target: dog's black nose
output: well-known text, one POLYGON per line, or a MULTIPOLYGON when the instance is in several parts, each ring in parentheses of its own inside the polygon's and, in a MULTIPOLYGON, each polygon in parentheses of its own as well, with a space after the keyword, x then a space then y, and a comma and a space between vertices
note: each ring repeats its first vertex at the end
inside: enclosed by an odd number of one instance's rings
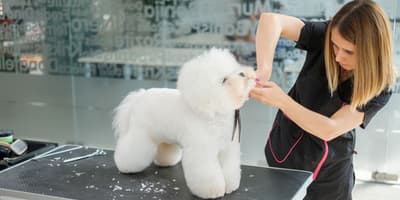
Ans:
POLYGON ((245 77, 245 75, 242 71, 241 73, 240 71, 239 76, 244 77, 245 77))

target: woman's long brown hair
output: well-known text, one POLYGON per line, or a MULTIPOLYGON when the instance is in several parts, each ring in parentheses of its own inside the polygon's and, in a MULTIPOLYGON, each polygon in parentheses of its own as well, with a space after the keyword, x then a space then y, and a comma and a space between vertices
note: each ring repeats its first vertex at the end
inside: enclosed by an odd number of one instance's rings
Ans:
POLYGON ((353 87, 352 99, 350 104, 353 109, 364 105, 374 97, 378 95, 383 91, 391 88, 394 84, 396 80, 396 70, 393 61, 393 57, 392 34, 388 18, 383 9, 374 2, 369 0, 356 0, 348 3, 341 8, 329 23, 325 40, 324 51, 326 74, 331 95, 337 89, 339 82, 340 67, 336 61, 331 40, 332 29, 336 28, 342 37, 355 45, 356 65, 353 71, 354 80, 353 87))

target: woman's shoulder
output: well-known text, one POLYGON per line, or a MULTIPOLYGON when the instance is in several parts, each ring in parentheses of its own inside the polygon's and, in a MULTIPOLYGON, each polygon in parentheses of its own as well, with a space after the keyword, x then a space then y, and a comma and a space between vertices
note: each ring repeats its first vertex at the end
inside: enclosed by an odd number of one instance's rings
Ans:
POLYGON ((375 106, 382 107, 387 104, 387 103, 392 95, 392 90, 388 89, 386 89, 371 99, 366 105, 359 108, 357 109, 363 111, 364 111, 373 105, 375 106))
POLYGON ((328 21, 304 21, 304 25, 301 30, 299 39, 296 44, 296 47, 305 50, 319 50, 323 49, 325 38, 326 32, 328 25, 328 21))
POLYGON ((367 103, 363 106, 357 107, 357 111, 365 113, 364 114, 364 118, 362 124, 359 126, 362 128, 366 128, 369 123, 374 116, 375 116, 377 112, 383 108, 388 102, 389 101, 391 96, 392 96, 392 91, 387 89, 383 91, 378 95, 373 98, 367 103))

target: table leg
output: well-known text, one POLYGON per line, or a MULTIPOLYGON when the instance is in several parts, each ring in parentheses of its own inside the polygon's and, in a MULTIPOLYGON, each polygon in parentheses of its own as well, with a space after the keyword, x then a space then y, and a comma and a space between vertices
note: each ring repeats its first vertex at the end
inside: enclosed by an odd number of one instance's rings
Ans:
POLYGON ((143 80, 144 79, 143 74, 144 70, 142 66, 136 66, 136 71, 137 75, 136 79, 139 80, 143 80))
POLYGON ((123 67, 123 76, 125 80, 129 80, 131 79, 132 71, 132 65, 128 64, 124 64, 123 67))
POLYGON ((84 74, 85 72, 84 76, 87 78, 90 78, 91 76, 91 67, 90 63, 85 63, 84 66, 84 74))

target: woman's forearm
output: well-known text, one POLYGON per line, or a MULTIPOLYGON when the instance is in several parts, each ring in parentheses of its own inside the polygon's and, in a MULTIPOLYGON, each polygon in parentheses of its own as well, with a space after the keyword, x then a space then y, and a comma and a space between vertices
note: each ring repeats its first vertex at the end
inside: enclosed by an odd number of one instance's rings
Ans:
POLYGON ((263 13, 260 17, 256 34, 257 70, 260 74, 264 80, 269 80, 272 71, 272 67, 275 49, 278 43, 280 37, 295 41, 299 39, 301 30, 304 24, 300 19, 293 17, 279 14, 275 13, 263 13))
POLYGON ((260 18, 257 30, 256 37, 256 49, 257 69, 263 71, 264 75, 268 80, 270 78, 272 70, 272 66, 275 49, 282 31, 282 27, 280 23, 275 14, 271 13, 263 13, 260 18))
POLYGON ((250 97, 255 99, 267 105, 279 108, 288 118, 304 130, 326 141, 329 141, 353 129, 361 124, 364 119, 364 113, 356 110, 345 104, 340 107, 335 113, 330 116, 325 116, 309 109, 298 103, 287 94, 275 83, 271 81, 261 81, 257 81, 257 87, 253 88, 250 93, 250 97))
POLYGON ((298 103, 288 96, 282 101, 280 107, 281 111, 295 123, 304 130, 321 139, 326 141, 330 141, 343 133, 340 129, 336 120, 330 118, 308 109, 298 103))

